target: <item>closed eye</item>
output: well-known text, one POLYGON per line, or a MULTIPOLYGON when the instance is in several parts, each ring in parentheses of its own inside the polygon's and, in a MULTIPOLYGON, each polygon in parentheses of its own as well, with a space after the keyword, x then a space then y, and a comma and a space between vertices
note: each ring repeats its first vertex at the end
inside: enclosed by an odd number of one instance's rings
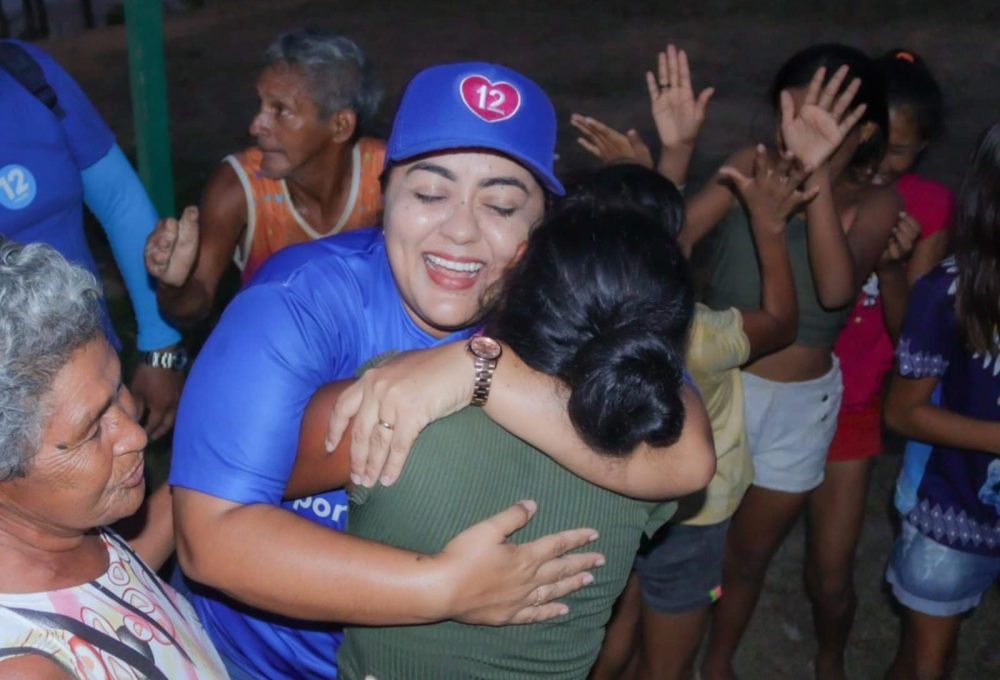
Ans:
POLYGON ((424 194, 419 192, 414 192, 414 194, 421 203, 430 204, 439 202, 445 199, 444 196, 424 194))
POLYGON ((503 217, 510 217, 516 212, 516 208, 505 208, 500 206, 492 205, 488 205, 489 208, 499 215, 503 217))

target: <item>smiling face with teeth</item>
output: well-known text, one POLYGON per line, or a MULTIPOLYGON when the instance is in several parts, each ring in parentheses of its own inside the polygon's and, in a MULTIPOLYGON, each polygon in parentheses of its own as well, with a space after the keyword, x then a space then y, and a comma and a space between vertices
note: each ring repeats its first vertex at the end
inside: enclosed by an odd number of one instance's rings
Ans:
POLYGON ((386 247, 391 267, 407 311, 420 327, 438 338, 470 325, 482 315, 486 294, 522 252, 531 227, 541 219, 544 208, 544 191, 529 171, 503 155, 484 151, 465 151, 426 156, 392 167, 384 197, 384 224, 386 247))

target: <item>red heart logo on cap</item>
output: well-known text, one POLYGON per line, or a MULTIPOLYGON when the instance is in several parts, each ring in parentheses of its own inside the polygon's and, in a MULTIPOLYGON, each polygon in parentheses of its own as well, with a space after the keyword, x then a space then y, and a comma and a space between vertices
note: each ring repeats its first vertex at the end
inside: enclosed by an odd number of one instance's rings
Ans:
POLYGON ((494 83, 484 76, 478 75, 467 76, 461 83, 460 88, 462 100, 471 111, 486 122, 496 122, 508 119, 514 116, 520 108, 521 100, 519 92, 512 84, 505 82, 494 83))

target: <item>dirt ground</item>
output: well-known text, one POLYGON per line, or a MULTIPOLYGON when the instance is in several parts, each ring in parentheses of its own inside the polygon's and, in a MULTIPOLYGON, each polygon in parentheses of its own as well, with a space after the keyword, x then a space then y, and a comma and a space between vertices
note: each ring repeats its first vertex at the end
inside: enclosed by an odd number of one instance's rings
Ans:
MULTIPOLYGON (((690 51, 697 86, 714 85, 718 89, 694 167, 692 184, 697 185, 729 152, 748 142, 771 138, 772 123, 762 96, 775 69, 794 50, 818 41, 844 41, 872 51, 902 46, 924 54, 945 87, 950 111, 948 136, 924 158, 923 172, 957 188, 964 163, 979 132, 1000 112, 1000 44, 995 11, 958 3, 886 1, 907 11, 888 13, 862 2, 815 3, 815 7, 779 0, 763 13, 739 9, 738 3, 715 0, 685 4, 670 2, 590 3, 553 0, 546 2, 383 2, 299 0, 215 0, 204 10, 167 18, 166 31, 172 129, 177 191, 181 202, 195 201, 206 177, 220 157, 248 143, 246 130, 255 107, 254 80, 261 52, 278 31, 310 24, 346 34, 360 42, 374 59, 388 96, 374 131, 384 132, 406 80, 419 68, 442 61, 494 59, 530 74, 551 94, 563 124, 573 111, 593 115, 619 127, 634 126, 653 140, 642 73, 653 64, 656 51, 672 40, 690 51)), ((802 587, 803 528, 797 527, 772 566, 765 592, 738 659, 738 668, 745 679, 811 678, 810 659, 814 649, 808 605, 802 587)), ((857 566, 860 606, 847 663, 852 678, 881 678, 895 648, 900 623, 883 586, 882 573, 894 536, 890 499, 899 462, 898 443, 889 442, 890 454, 878 461, 857 566)), ((47 46, 78 78, 127 149, 133 144, 123 28, 109 28, 50 41, 47 46)), ((978 611, 964 624, 956 679, 1000 678, 1000 599, 994 588, 978 611)), ((559 138, 560 170, 566 171, 590 162, 576 146, 571 127, 563 125, 559 138)))

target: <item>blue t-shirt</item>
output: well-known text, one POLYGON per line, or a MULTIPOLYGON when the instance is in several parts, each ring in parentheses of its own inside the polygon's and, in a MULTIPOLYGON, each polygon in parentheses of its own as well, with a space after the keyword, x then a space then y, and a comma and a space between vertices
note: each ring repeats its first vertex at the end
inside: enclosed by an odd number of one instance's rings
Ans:
MULTIPOLYGON (((271 258, 243 291, 231 302, 193 366, 181 400, 175 431, 171 484, 243 504, 262 503, 279 506, 338 532, 345 528, 348 496, 341 490, 291 502, 281 500, 295 460, 303 411, 317 389, 328 382, 351 377, 367 360, 388 351, 424 348, 471 335, 471 329, 439 340, 419 328, 405 310, 390 269, 381 229, 364 229, 284 249, 271 258)), ((195 595, 194 605, 219 651, 242 668, 263 678, 328 678, 336 676, 336 651, 341 639, 339 627, 292 621, 239 607, 221 595, 195 595)))
MULTIPOLYGON (((48 83, 55 92, 66 117, 60 119, 7 72, 0 68, 0 216, 0 233, 21 243, 42 242, 50 245, 74 263, 81 265, 97 275, 97 266, 86 242, 83 226, 83 189, 81 173, 105 156, 115 142, 113 134, 76 83, 51 57, 34 46, 18 43, 38 62, 48 83)), ((109 337, 114 337, 108 325, 109 337)))
MULTIPOLYGON (((958 269, 953 258, 948 258, 918 282, 913 291, 897 350, 897 372, 901 377, 917 379, 935 377, 940 379, 940 407, 977 420, 1000 421, 1000 351, 988 356, 970 352, 961 339, 955 312, 955 299, 958 269)), ((957 550, 991 556, 1000 556, 1000 459, 991 453, 934 445, 925 456, 914 452, 906 457, 901 477, 910 489, 916 488, 915 496, 908 504, 907 519, 923 533, 934 540, 957 550)))

